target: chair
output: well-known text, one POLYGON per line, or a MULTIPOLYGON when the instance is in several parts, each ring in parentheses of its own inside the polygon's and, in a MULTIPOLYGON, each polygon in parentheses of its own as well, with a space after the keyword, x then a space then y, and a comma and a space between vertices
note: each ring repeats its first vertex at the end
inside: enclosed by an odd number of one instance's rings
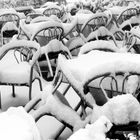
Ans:
MULTIPOLYGON (((33 116, 34 117, 36 122, 42 117, 46 115, 52 116, 54 117, 66 127, 70 128, 72 131, 84 126, 85 126, 87 120, 82 120, 80 116, 74 111, 67 100, 57 89, 57 88, 59 85, 59 80, 61 80, 61 74, 57 73, 59 71, 56 71, 55 76, 52 82, 46 86, 43 90, 43 94, 35 97, 29 102, 26 104, 25 109, 28 113, 29 112, 39 103, 40 103, 40 106, 34 111, 33 116), (53 105, 52 107, 52 103, 53 101, 53 105), (64 114, 66 115, 63 115, 64 114)), ((46 53, 46 59, 49 52, 50 52, 62 54, 68 58, 71 58, 71 55, 67 47, 63 45, 60 41, 56 40, 51 40, 50 43, 45 46, 41 48, 41 52, 46 53), (58 48, 54 48, 54 44, 56 47, 58 48)), ((57 133, 55 138, 56 140, 59 136, 59 133, 57 136, 57 133)))
MULTIPOLYGON (((48 77, 52 79, 54 78, 55 70, 56 72, 57 62, 58 54, 61 53, 63 53, 67 56, 71 58, 72 58, 71 54, 66 46, 63 45, 62 42, 56 39, 51 40, 47 45, 46 45, 41 48, 41 51, 43 55, 44 53, 46 58, 45 62, 47 59, 48 64, 47 62, 47 65, 43 64, 43 66, 47 66, 48 69, 49 67, 49 71, 50 73, 47 72, 47 75, 45 77, 46 80, 48 74, 50 74, 49 76, 51 77, 48 77), (54 62, 50 61, 53 59, 56 61, 54 62)), ((39 61, 40 62, 40 66, 42 66, 41 63, 43 62, 39 61)), ((45 71, 41 71, 45 74, 46 71, 44 72, 45 71)))
MULTIPOLYGON (((63 55, 59 55, 58 60, 58 65, 60 73, 62 72, 62 74, 66 79, 69 85, 73 88, 80 98, 81 100, 81 105, 83 106, 83 110, 88 107, 92 109, 93 108, 94 109, 93 103, 94 103, 91 98, 89 99, 87 95, 90 94, 100 106, 105 104, 107 101, 104 95, 104 94, 101 93, 102 89, 99 85, 100 85, 100 81, 102 81, 102 77, 111 77, 110 81, 105 81, 105 87, 104 87, 109 93, 107 94, 111 97, 122 94, 125 94, 126 87, 125 86, 125 82, 126 82, 129 75, 140 75, 140 69, 139 71, 140 64, 138 60, 139 60, 139 55, 135 54, 127 53, 118 53, 106 52, 94 50, 86 54, 81 55, 76 58, 70 59, 66 59, 63 55), (117 80, 115 79, 115 75, 122 75, 117 80)), ((130 122, 130 124, 123 124, 127 127, 124 131, 122 128, 123 134, 125 130, 127 131, 130 130, 134 131, 139 129, 139 124, 137 125, 130 122), (133 129, 129 129, 129 125, 131 128, 133 129)), ((59 80, 62 81, 58 84, 61 84, 63 80, 59 80)), ((116 128, 114 132, 118 131, 117 130, 116 128)), ((135 95, 135 91, 134 89, 134 93, 135 95)), ((119 128, 121 129, 121 125, 119 128)), ((85 113, 86 115, 86 110, 85 113)), ((134 121, 136 120, 131 120, 134 121)))
POLYGON ((92 16, 86 21, 84 23, 81 28, 80 33, 81 33, 86 37, 90 34, 88 33, 92 33, 91 32, 96 30, 97 29, 101 26, 106 26, 108 22, 108 16, 107 18, 106 14, 102 13, 99 13, 95 14, 92 16))
POLYGON ((49 20, 45 23, 41 24, 33 33, 30 39, 30 40, 34 41, 35 40, 42 46, 47 45, 45 44, 49 43, 50 40, 55 39, 61 40, 64 32, 63 28, 61 23, 50 19, 51 20, 49 20), (44 38, 44 41, 41 42, 41 39, 44 38))
POLYGON ((92 32, 87 36, 86 41, 89 42, 93 40, 108 40, 108 41, 112 40, 117 47, 117 45, 116 40, 114 36, 106 27, 102 26, 100 27, 96 30, 92 32))
POLYGON ((56 5, 51 5, 49 6, 43 11, 43 15, 47 16, 48 17, 52 15, 56 15, 60 20, 61 18, 63 15, 63 14, 60 7, 56 5))
POLYGON ((22 40, 13 40, 8 43, 4 45, 0 48, 0 85, 8 85, 12 86, 12 96, 15 97, 16 97, 15 88, 15 86, 28 86, 29 88, 29 100, 31 100, 32 94, 32 86, 33 82, 37 79, 39 82, 39 86, 41 91, 42 89, 41 76, 37 62, 37 58, 39 57, 40 53, 40 45, 37 43, 32 41, 22 40), (12 56, 15 60, 16 61, 12 63, 12 62, 3 61, 4 57, 4 56, 8 55, 9 51, 10 52, 14 55, 12 56))
MULTIPOLYGON (((64 32, 62 25, 62 24, 56 21, 50 20, 51 21, 47 21, 46 23, 41 24, 41 26, 37 28, 37 29, 32 35, 30 39, 30 40, 34 41, 35 39, 40 45, 41 46, 46 46, 51 40, 56 39, 60 41, 61 41, 63 36, 64 32)), ((45 58, 43 54, 41 58, 40 56, 39 62, 41 65, 41 61, 42 62, 46 59, 45 58)), ((49 59, 51 59, 49 60, 54 59, 58 57, 56 56, 52 54, 53 55, 49 55, 49 59)), ((44 65, 41 66, 40 64, 43 73, 45 73, 47 72, 42 69, 46 69, 45 67, 47 66, 42 63, 44 65)))
POLYGON ((2 45, 6 43, 4 42, 6 38, 8 39, 9 37, 9 39, 13 37, 13 35, 18 34, 19 32, 19 24, 20 18, 17 13, 9 10, 10 11, 5 12, 0 15, 1 29, 2 43, 2 45))
POLYGON ((129 19, 134 16, 137 16, 138 14, 138 9, 133 7, 134 8, 128 8, 123 11, 122 12, 118 17, 117 19, 117 23, 120 25, 125 21, 129 19))

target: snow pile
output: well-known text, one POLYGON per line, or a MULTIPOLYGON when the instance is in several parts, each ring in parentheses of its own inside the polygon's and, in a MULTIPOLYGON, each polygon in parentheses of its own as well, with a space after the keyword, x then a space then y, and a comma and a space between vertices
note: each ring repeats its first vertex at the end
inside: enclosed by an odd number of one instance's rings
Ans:
POLYGON ((19 31, 19 30, 15 23, 13 22, 6 22, 3 27, 2 26, 1 32, 8 31, 12 30, 19 31))
POLYGON ((37 128, 34 120, 32 116, 28 114, 27 113, 24 109, 23 107, 19 107, 15 108, 14 107, 10 107, 7 111, 0 114, 0 133, 0 139, 5 140, 41 140, 41 138, 39 132, 37 128))
POLYGON ((134 26, 130 31, 130 32, 139 38, 140 36, 140 27, 138 26, 134 26))
POLYGON ((102 116, 92 124, 87 124, 86 127, 81 129, 77 131, 71 136, 67 139, 70 140, 107 140, 106 136, 106 132, 108 132, 112 126, 112 124, 108 118, 104 116, 102 116))
POLYGON ((125 90, 126 93, 135 95, 136 90, 138 89, 139 83, 139 77, 136 75, 131 75, 133 76, 129 76, 126 82, 125 86, 126 92, 125 90))
POLYGON ((122 124, 127 124, 132 121, 136 121, 136 122, 140 123, 140 105, 136 98, 133 95, 129 94, 126 94, 122 95, 118 95, 110 99, 102 106, 95 105, 97 104, 95 102, 93 105, 93 110, 91 119, 91 123, 95 122, 100 116, 104 115, 113 123, 117 125, 122 124))
POLYGON ((117 45, 113 44, 115 43, 111 41, 101 40, 97 40, 89 42, 88 42, 81 47, 80 50, 79 55, 81 55, 89 52, 93 50, 109 50, 113 52, 119 52, 119 48, 115 46, 117 45))

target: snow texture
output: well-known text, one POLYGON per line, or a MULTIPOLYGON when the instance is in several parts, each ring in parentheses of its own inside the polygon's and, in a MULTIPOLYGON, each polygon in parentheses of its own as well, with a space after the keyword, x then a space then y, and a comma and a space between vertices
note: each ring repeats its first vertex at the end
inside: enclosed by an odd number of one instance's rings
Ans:
POLYGON ((87 124, 86 127, 81 129, 77 131, 68 138, 68 140, 107 140, 106 137, 106 132, 108 132, 112 126, 112 124, 108 118, 104 116, 101 116, 100 118, 93 123, 91 124, 87 124))
MULTIPOLYGON (((139 60, 140 58, 139 54, 123 53, 117 53, 98 51, 94 50, 86 54, 78 56, 79 57, 67 60, 61 55, 59 56, 58 61, 58 65, 67 78, 72 82, 76 80, 79 84, 79 82, 83 85, 88 81, 89 81, 98 77, 98 76, 102 76, 105 74, 109 73, 124 72, 124 73, 129 72, 136 73, 140 73, 140 64, 139 60)), ((77 85, 77 83, 73 84, 76 85, 77 85)))
POLYGON ((0 134, 0 138, 3 140, 41 140, 41 138, 37 127, 36 126, 35 122, 33 117, 26 112, 23 107, 19 107, 13 108, 15 107, 10 107, 7 111, 0 114, 0 129, 1 133, 0 134))
POLYGON ((133 95, 129 94, 126 94, 122 95, 118 95, 110 99, 102 106, 95 105, 97 104, 95 102, 93 105, 93 110, 91 119, 91 123, 94 123, 100 116, 104 115, 113 123, 117 125, 123 124, 127 124, 132 121, 136 121, 136 122, 140 123, 140 105, 138 101, 133 95))

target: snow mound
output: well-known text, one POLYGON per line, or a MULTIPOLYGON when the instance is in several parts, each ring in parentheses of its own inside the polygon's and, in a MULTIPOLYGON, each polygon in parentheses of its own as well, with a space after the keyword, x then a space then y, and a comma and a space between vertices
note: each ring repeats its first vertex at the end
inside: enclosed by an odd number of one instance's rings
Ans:
POLYGON ((79 84, 79 82, 83 85, 88 81, 95 79, 100 76, 102 76, 105 74, 115 73, 120 72, 129 73, 140 73, 140 61, 139 63, 140 58, 139 54, 124 53, 120 53, 106 52, 94 50, 95 51, 90 51, 90 52, 86 54, 80 55, 76 58, 71 59, 67 60, 66 58, 61 55, 59 55, 58 60, 58 66, 69 80, 72 83, 77 81, 79 84))
POLYGON ((93 108, 93 110, 91 120, 92 123, 96 121, 100 116, 104 115, 113 123, 117 125, 122 124, 127 124, 132 121, 136 121, 136 122, 140 123, 140 105, 136 98, 132 95, 130 94, 126 94, 124 95, 118 95, 112 98, 102 106, 99 106, 94 103, 93 108))
POLYGON ((106 136, 105 133, 109 131, 112 126, 112 124, 108 118, 104 116, 101 116, 97 121, 92 124, 87 124, 86 127, 81 129, 77 131, 71 136, 67 139, 70 140, 106 140, 106 136))
POLYGON ((19 107, 15 108, 14 107, 10 107, 7 111, 0 114, 0 125, 0 139, 5 140, 41 140, 41 138, 39 132, 37 128, 34 120, 33 117, 26 112, 23 107, 19 107))

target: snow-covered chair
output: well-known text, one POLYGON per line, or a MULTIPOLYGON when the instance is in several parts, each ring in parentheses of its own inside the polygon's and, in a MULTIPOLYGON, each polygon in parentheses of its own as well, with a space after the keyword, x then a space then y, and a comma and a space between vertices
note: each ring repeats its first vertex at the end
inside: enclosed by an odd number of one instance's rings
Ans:
POLYGON ((100 27, 101 26, 106 26, 108 22, 108 16, 107 18, 106 14, 102 13, 97 13, 92 16, 86 21, 85 21, 80 30, 81 33, 85 35, 83 36, 87 37, 89 34, 90 33, 93 31, 94 31, 100 27))
POLYGON ((90 18, 86 21, 84 23, 82 26, 83 27, 78 27, 81 25, 77 25, 77 36, 74 37, 69 40, 66 45, 67 45, 69 49, 73 56, 77 56, 79 52, 81 46, 82 46, 87 42, 95 39, 106 38, 112 38, 115 43, 115 37, 114 39, 113 34, 111 34, 108 30, 104 28, 107 24, 108 20, 108 18, 105 14, 101 13, 97 13, 97 14, 90 16, 90 18), (103 27, 100 26, 105 26, 103 27))
POLYGON ((117 43, 115 38, 113 34, 113 33, 110 32, 106 27, 102 26, 100 27, 96 30, 92 32, 87 36, 86 41, 87 42, 91 41, 92 40, 108 40, 108 41, 112 40, 117 47, 117 43))
POLYGON ((47 45, 45 44, 49 43, 50 40, 55 39, 61 40, 64 33, 64 31, 63 27, 61 23, 57 18, 56 16, 52 16, 52 19, 51 19, 44 23, 39 26, 33 33, 30 38, 30 40, 34 40, 32 41, 36 40, 41 46, 47 45))
MULTIPOLYGON (((64 45, 63 44, 62 42, 56 39, 51 40, 47 45, 46 45, 42 47, 41 48, 41 53, 42 55, 45 54, 46 58, 43 62, 43 60, 41 61, 39 61, 40 67, 42 66, 45 66, 50 69, 49 70, 50 73, 49 74, 47 70, 47 72, 47 74, 45 78, 45 79, 50 80, 47 78, 49 78, 53 79, 57 65, 57 62, 58 54, 62 53, 66 55, 68 58, 72 58, 71 53, 70 53, 68 48, 64 45), (46 62, 46 59, 48 63, 47 64, 47 65, 43 63, 46 62), (54 61, 51 60, 55 59, 54 60, 54 61)), ((41 72, 45 74, 46 72, 46 70, 41 72)))
POLYGON ((46 8, 45 9, 43 12, 43 16, 44 15, 48 17, 52 15, 56 15, 60 20, 62 16, 63 16, 61 7, 57 5, 50 5, 46 8))
MULTIPOLYGON (((64 34, 64 30, 61 23, 62 22, 56 21, 53 19, 51 19, 47 21, 42 24, 36 29, 32 35, 31 34, 30 40, 34 41, 34 40, 38 42, 42 48, 43 45, 44 46, 46 46, 51 40, 56 39, 60 41, 62 41, 62 38, 64 34)), ((39 63, 40 63, 45 60, 45 56, 43 54, 39 59, 39 63)), ((49 60, 57 58, 56 55, 53 55, 56 53, 49 55, 49 59, 51 59, 49 60)), ((45 67, 47 66, 42 65, 42 66, 42 70, 44 66, 45 67)), ((57 18, 56 16, 53 17, 57 18)))
MULTIPOLYGON (((41 94, 35 97, 30 101, 26 104, 25 109, 28 113, 29 112, 33 109, 36 108, 34 112, 32 114, 35 119, 36 122, 42 117, 46 115, 52 116, 54 117, 66 127, 67 127, 71 130, 75 132, 76 131, 81 128, 85 127, 85 126, 89 121, 88 116, 84 121, 80 116, 70 105, 66 98, 57 90, 54 91, 54 85, 51 83, 44 88, 41 94)), ((64 129, 59 131, 58 131, 54 139, 57 139, 61 133, 64 129)))
POLYGON ((98 30, 100 31, 96 30, 96 31, 91 33, 87 39, 91 39, 98 38, 93 41, 88 42, 81 46, 80 50, 78 54, 79 55, 84 54, 90 52, 92 50, 98 50, 107 51, 124 53, 129 52, 134 52, 132 53, 136 52, 134 51, 135 49, 134 48, 137 43, 137 41, 136 37, 132 34, 128 32, 121 32, 119 29, 113 36, 112 33, 106 31, 109 31, 105 29, 104 28, 105 27, 101 27, 98 29, 102 28, 104 29, 98 30), (99 41, 98 36, 98 35, 102 37, 102 36, 105 37, 110 37, 110 35, 113 39, 114 40, 110 40, 106 39, 108 40, 100 39, 99 41), (117 37, 117 40, 114 38, 117 37))
POLYGON ((32 83, 37 79, 39 82, 39 86, 41 91, 42 89, 41 76, 37 62, 37 60, 40 55, 40 45, 37 43, 33 41, 21 40, 13 40, 8 43, 4 45, 0 48, 0 85, 11 85, 12 87, 12 96, 15 97, 16 97, 15 88, 15 86, 28 86, 29 88, 29 99, 31 99, 32 89, 32 83), (13 52, 13 58, 14 56, 16 61, 14 63, 10 62, 11 63, 4 61, 3 63, 4 56, 8 55, 8 52, 13 52))
POLYGON ((2 45, 5 44, 4 40, 8 39, 9 37, 9 39, 13 37, 13 35, 18 34, 19 32, 19 23, 20 19, 19 15, 15 12, 9 10, 9 11, 4 12, 0 14, 1 31, 2 43, 2 45))
MULTIPOLYGON (((115 53, 109 52, 97 51, 93 50, 95 51, 90 51, 89 53, 82 55, 80 55, 76 58, 71 59, 67 60, 64 56, 60 55, 59 56, 58 61, 58 65, 59 69, 63 74, 66 77, 67 81, 70 85, 76 92, 78 94, 82 101, 84 106, 83 108, 88 106, 89 107, 94 109, 93 103, 96 103, 91 99, 91 95, 89 99, 88 96, 89 92, 90 93, 98 104, 102 101, 102 105, 107 102, 106 98, 105 98, 104 94, 100 94, 99 90, 106 88, 105 89, 110 92, 113 92, 113 94, 109 93, 107 94, 111 96, 115 96, 119 94, 129 93, 129 94, 135 94, 139 84, 139 79, 138 79, 136 84, 135 82, 133 87, 132 83, 128 84, 128 86, 125 86, 126 82, 130 80, 126 80, 129 76, 130 75, 140 75, 140 64, 139 60, 140 58, 139 54, 123 53, 115 53), (104 88, 99 86, 103 76, 106 77, 102 79, 104 79, 107 77, 111 77, 110 81, 109 78, 105 83, 104 88), (122 75, 116 79, 117 75, 122 75)), ((129 130, 129 126, 131 126, 132 130, 133 132, 133 130, 137 131, 138 129, 138 125, 133 125, 125 125, 125 130, 128 131, 129 130)), ((139 103, 135 97, 134 99, 139 106, 139 103)), ((137 124, 137 120, 133 119, 130 121, 136 121, 136 124, 137 124)), ((133 96, 131 95, 130 100, 133 96)), ((138 78, 137 76, 135 77, 138 78)))
POLYGON ((121 12, 117 19, 117 23, 120 25, 125 21, 129 19, 134 16, 138 16, 138 9, 135 7, 130 7, 121 12))

